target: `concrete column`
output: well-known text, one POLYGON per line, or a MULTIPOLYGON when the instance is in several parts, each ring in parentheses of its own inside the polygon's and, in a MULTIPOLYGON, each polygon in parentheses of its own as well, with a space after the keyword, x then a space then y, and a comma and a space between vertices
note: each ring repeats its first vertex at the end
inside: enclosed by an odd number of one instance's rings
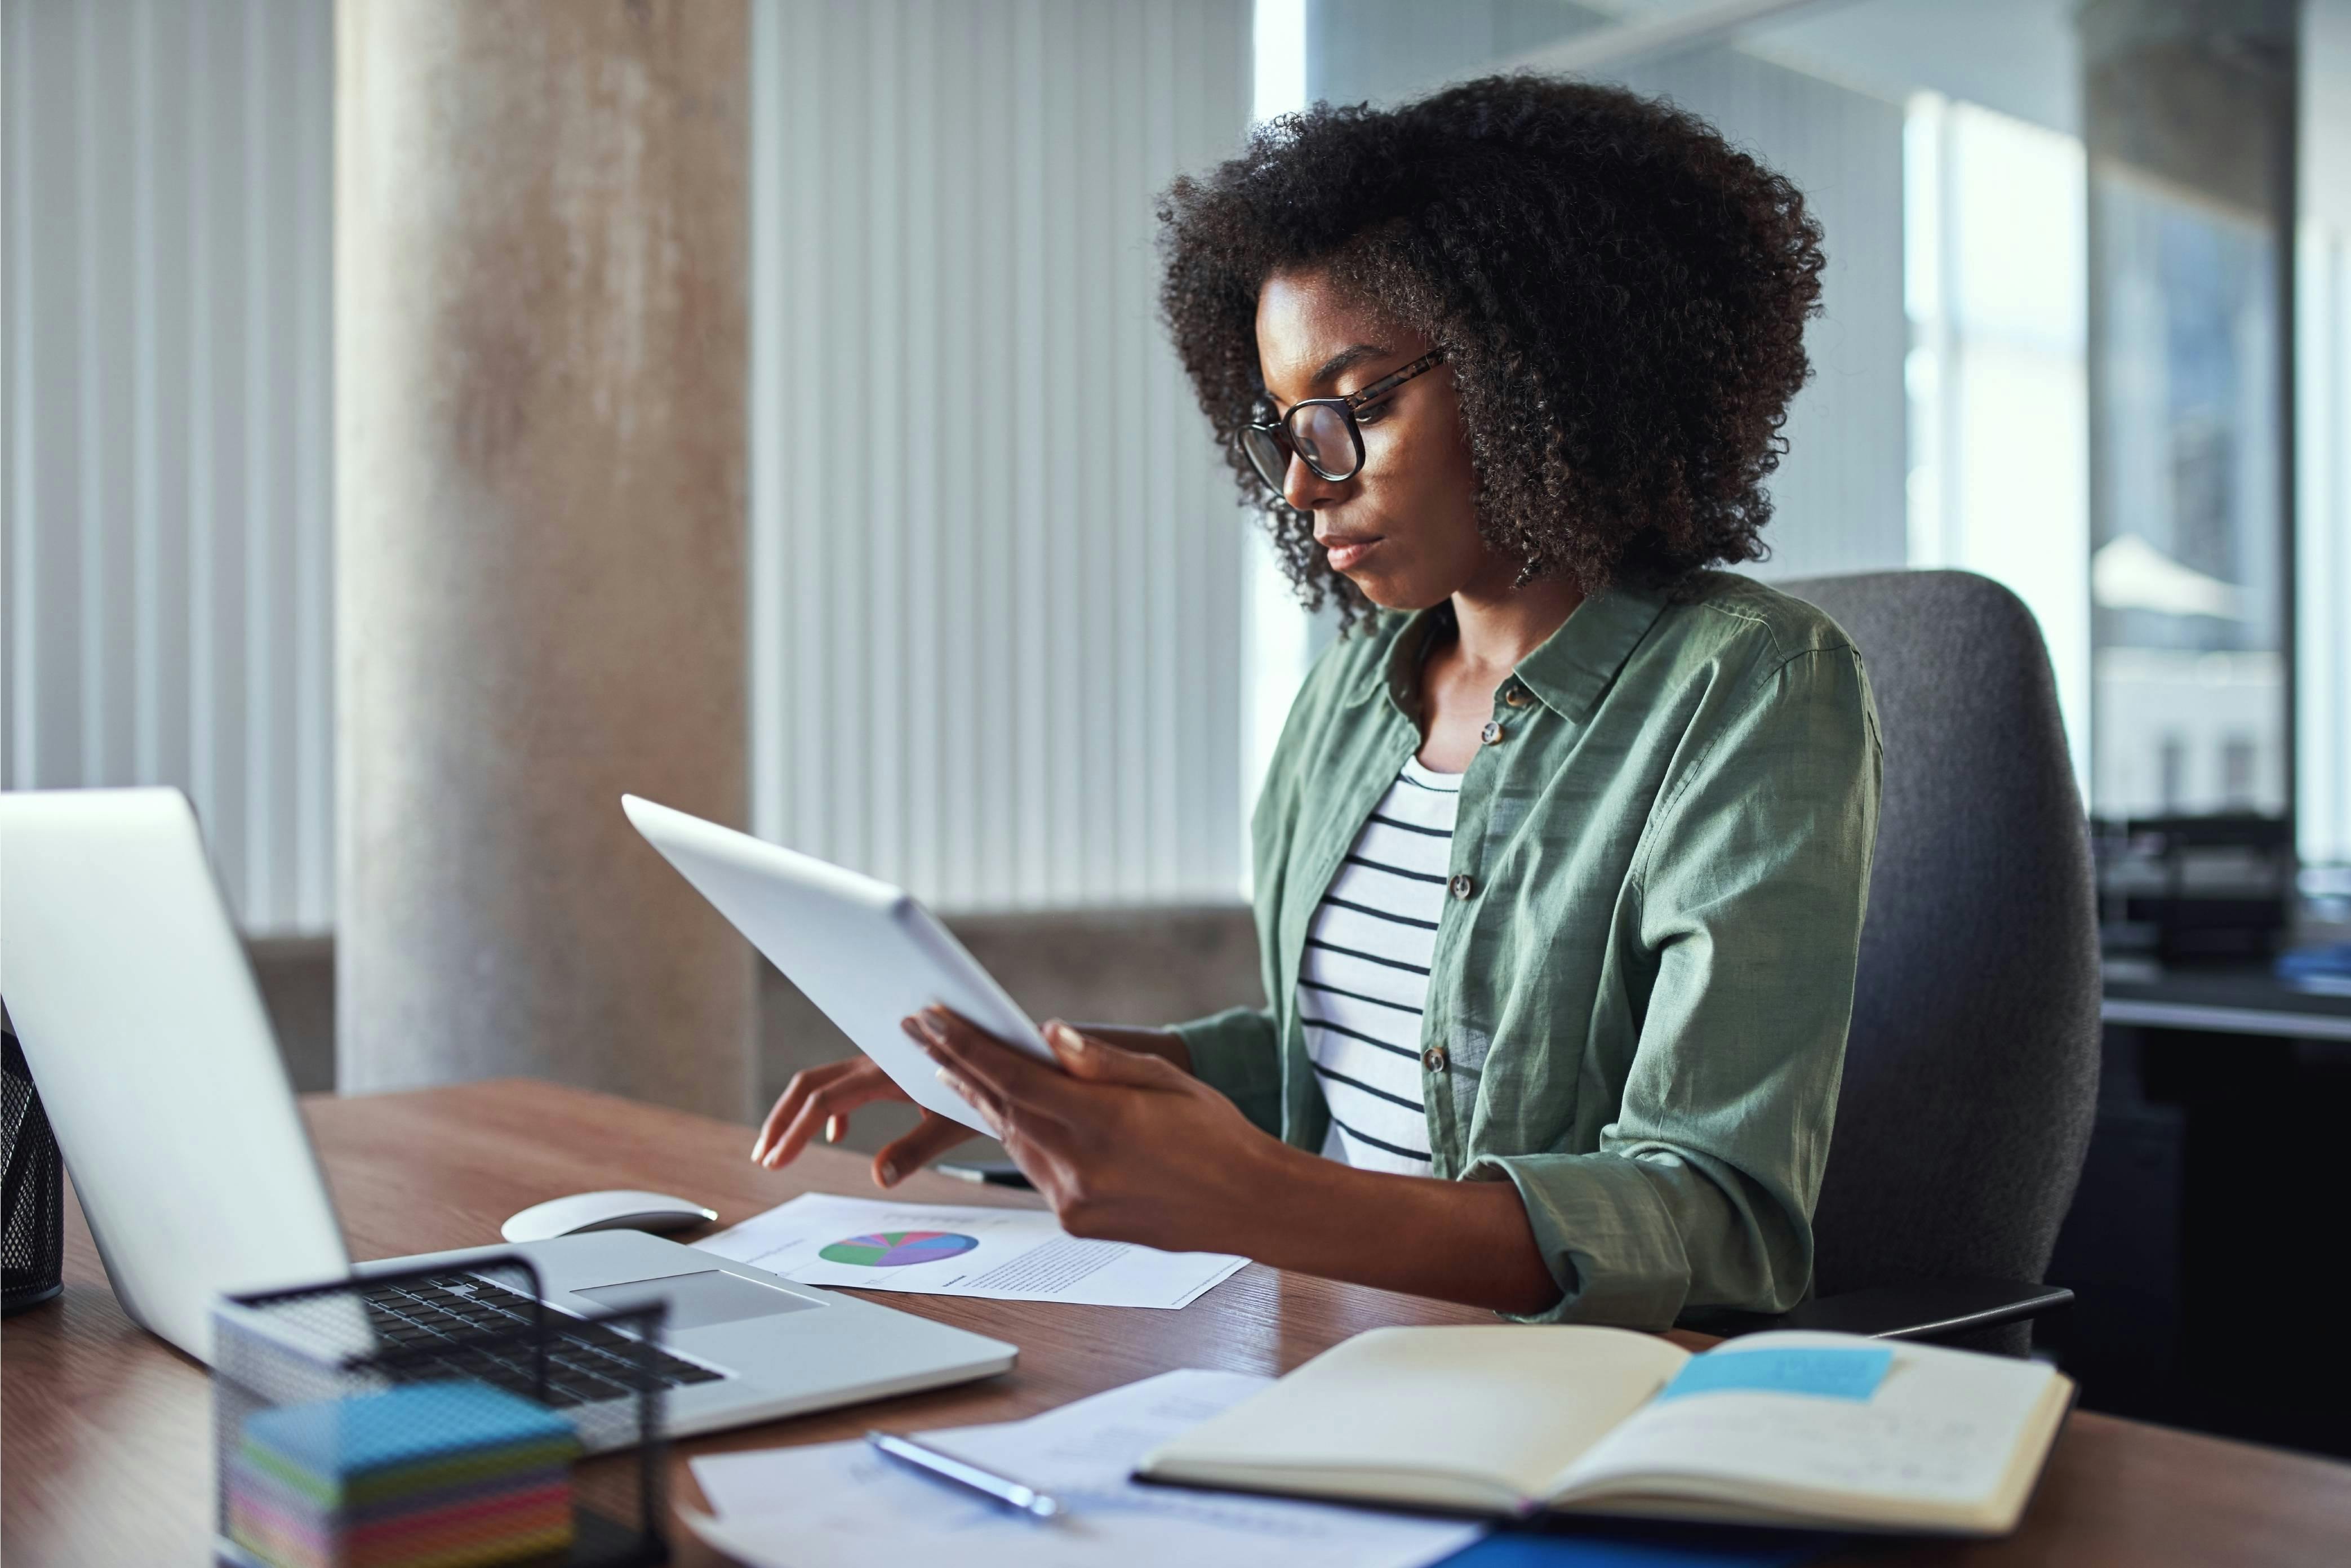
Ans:
POLYGON ((737 826, 747 812, 746 497, 747 9, 740 0, 340 0, 338 25, 336 254, 339 814, 338 1081, 350 1092, 523 1072, 740 1119, 751 1106, 754 985, 750 950, 625 824, 618 798, 630 790, 737 826))

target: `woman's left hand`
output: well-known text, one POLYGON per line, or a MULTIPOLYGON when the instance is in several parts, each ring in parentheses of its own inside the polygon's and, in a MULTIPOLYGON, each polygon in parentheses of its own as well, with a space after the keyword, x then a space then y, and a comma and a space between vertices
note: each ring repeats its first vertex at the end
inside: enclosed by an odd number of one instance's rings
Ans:
POLYGON ((941 1080, 972 1104, 1073 1236, 1130 1241, 1169 1250, 1245 1251, 1253 1217, 1262 1214, 1287 1148, 1249 1122, 1228 1098, 1160 1057, 1117 1048, 1055 1020, 1043 1030, 1064 1071, 1015 1051, 946 1009, 931 1008, 903 1021, 906 1033, 939 1064, 941 1080))

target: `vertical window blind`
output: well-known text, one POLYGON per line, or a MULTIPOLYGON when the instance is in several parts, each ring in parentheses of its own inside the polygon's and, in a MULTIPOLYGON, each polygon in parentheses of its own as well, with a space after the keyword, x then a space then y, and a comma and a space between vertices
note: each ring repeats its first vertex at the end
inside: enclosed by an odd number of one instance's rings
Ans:
POLYGON ((756 831, 964 908, 1232 898, 1239 884, 1243 530, 1231 485, 1155 318, 1155 194, 1176 173, 1233 155, 1248 119, 1249 6, 1241 0, 880 0, 856 5, 759 0, 754 17, 752 510, 753 784, 756 831))
POLYGON ((321 929, 332 920, 331 4, 195 4, 10 0, 5 10, 5 197, 1 204, 6 479, 0 519, 0 779, 9 788, 176 783, 195 801, 232 904, 254 930, 321 929))

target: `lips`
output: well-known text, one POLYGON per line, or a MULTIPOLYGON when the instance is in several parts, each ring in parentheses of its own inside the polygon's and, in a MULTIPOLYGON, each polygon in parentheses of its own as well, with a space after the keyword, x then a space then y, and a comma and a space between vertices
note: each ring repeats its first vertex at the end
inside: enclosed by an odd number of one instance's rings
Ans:
POLYGON ((1317 538, 1326 550, 1329 563, 1332 570, 1343 572, 1363 560, 1383 541, 1384 536, 1336 534, 1317 538))

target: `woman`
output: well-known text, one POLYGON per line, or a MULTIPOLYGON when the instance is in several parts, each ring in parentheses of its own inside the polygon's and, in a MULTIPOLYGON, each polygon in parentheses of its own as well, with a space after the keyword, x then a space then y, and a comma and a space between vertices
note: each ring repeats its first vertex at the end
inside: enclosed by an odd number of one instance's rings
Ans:
MULTIPOLYGON (((1270 1009, 1237 1009, 1166 1030, 1048 1028, 1061 1073, 935 1010, 906 1024, 1077 1235, 1245 1254, 1270 1264, 1541 1318, 1661 1327, 1695 1307, 1785 1310, 1809 1290, 1811 1230, 1839 1082, 1876 812, 1879 743, 1860 658, 1826 616, 1715 565, 1759 559, 1784 410, 1808 373, 1802 332, 1819 298, 1820 238, 1795 189, 1677 110, 1607 88, 1517 77, 1478 81, 1393 111, 1324 107, 1259 128, 1244 157, 1173 186, 1163 205, 1164 310, 1200 400, 1310 603, 1336 599, 1352 628, 1314 666, 1296 701, 1254 818, 1257 910, 1270 1009)), ((862 1103, 903 1096, 863 1059, 802 1072, 776 1103, 753 1155, 772 1168, 862 1103)), ((876 1158, 883 1186, 966 1135, 933 1117, 876 1158)))

